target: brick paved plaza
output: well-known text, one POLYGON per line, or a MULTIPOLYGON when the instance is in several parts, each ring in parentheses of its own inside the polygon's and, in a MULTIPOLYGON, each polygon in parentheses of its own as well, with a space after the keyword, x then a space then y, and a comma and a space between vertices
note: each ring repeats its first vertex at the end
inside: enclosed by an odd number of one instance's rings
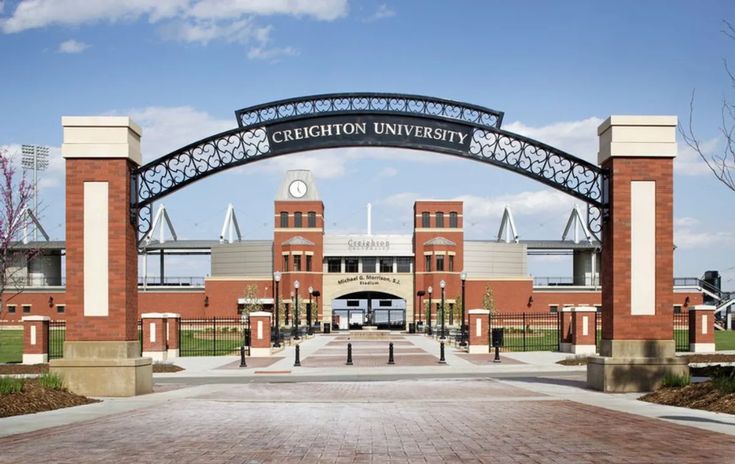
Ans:
POLYGON ((722 457, 735 454, 735 437, 559 399, 490 379, 470 380, 416 380, 378 382, 262 383, 200 386, 163 394, 178 393, 177 397, 142 408, 61 427, 57 427, 0 439, 0 463, 51 463, 132 462, 141 463, 349 463, 358 462, 421 463, 486 462, 509 463, 619 463, 623 462, 668 463, 724 462, 722 457), (716 448, 691 445, 695 443, 716 443, 716 448))

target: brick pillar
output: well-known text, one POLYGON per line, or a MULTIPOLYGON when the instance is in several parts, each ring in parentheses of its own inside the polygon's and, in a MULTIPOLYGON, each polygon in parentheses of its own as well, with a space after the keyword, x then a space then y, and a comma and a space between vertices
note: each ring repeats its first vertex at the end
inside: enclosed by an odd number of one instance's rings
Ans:
POLYGON ((50 318, 47 316, 27 316, 22 318, 24 331, 23 340, 24 340, 22 362, 24 364, 43 364, 48 362, 49 344, 49 328, 50 318))
POLYGON ((562 307, 558 315, 559 319, 560 343, 560 352, 571 352, 572 338, 572 307, 562 307))
POLYGON ((600 144, 598 162, 609 174, 607 193, 610 209, 604 214, 602 236, 602 276, 603 329, 600 357, 592 358, 588 366, 588 385, 593 388, 612 392, 654 390, 666 374, 683 374, 687 366, 674 358, 673 321, 671 316, 673 300, 673 160, 677 153, 676 134, 677 119, 673 116, 610 116, 598 129, 600 144))
POLYGON ((469 354, 480 353, 489 353, 489 311, 482 309, 473 309, 468 311, 469 325, 469 354))
POLYGON ((140 357, 137 329, 137 232, 130 215, 130 203, 135 194, 131 189, 131 172, 141 164, 140 143, 141 129, 127 117, 62 117, 64 131, 62 153, 66 161, 66 313, 67 325, 63 359, 51 361, 51 371, 60 374, 66 387, 75 393, 91 396, 128 396, 150 392, 152 388, 152 368, 150 359, 140 357))
POLYGON ((154 361, 165 361, 167 358, 168 345, 167 340, 167 332, 168 324, 167 319, 163 313, 145 313, 141 315, 142 325, 142 355, 150 358, 154 361))
POLYGON ((176 313, 164 313, 163 315, 166 319, 167 323, 166 336, 167 344, 168 348, 167 353, 167 359, 172 359, 180 356, 179 335, 181 320, 181 315, 176 313))
POLYGON ((707 305, 697 305, 688 309, 689 323, 689 351, 696 353, 715 353, 714 316, 715 306, 707 305))
POLYGON ((251 334, 250 339, 250 356, 255 357, 264 357, 271 356, 271 313, 263 311, 258 311, 249 313, 249 322, 251 334))
POLYGON ((596 308, 592 307, 586 307, 583 306, 571 308, 572 319, 570 352, 576 354, 596 354, 596 324, 595 322, 596 308))

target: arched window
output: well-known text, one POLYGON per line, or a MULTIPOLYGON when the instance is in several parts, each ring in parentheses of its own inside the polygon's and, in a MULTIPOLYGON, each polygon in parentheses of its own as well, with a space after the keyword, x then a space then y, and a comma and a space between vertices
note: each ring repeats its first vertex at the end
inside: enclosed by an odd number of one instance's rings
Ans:
POLYGON ((438 228, 443 228, 444 226, 444 213, 442 212, 436 212, 436 222, 435 227, 438 228))
POLYGON ((283 212, 280 212, 280 227, 283 228, 288 228, 288 214, 289 213, 281 211, 283 212))

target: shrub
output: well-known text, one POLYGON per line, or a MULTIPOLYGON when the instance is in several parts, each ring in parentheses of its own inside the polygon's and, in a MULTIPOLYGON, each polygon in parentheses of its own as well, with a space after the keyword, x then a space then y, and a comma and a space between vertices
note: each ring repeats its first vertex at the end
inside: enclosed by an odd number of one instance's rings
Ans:
POLYGON ((22 389, 23 385, 23 379, 16 378, 10 377, 0 377, 0 394, 5 394, 20 393, 22 389))
POLYGON ((730 394, 735 393, 735 374, 731 374, 729 375, 717 375, 712 379, 712 383, 715 388, 724 394, 730 394))
POLYGON ((60 390, 63 388, 62 381, 61 377, 57 374, 53 373, 43 373, 39 378, 39 382, 41 386, 47 389, 54 390, 60 390))
POLYGON ((691 382, 691 378, 689 374, 678 375, 676 374, 667 373, 664 377, 662 381, 662 387, 683 387, 689 385, 691 382))

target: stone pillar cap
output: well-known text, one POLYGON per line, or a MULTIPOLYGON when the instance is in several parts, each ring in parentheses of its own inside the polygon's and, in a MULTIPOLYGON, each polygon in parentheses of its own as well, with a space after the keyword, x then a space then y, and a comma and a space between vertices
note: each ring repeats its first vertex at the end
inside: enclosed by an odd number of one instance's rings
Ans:
POLYGON ((145 319, 158 318, 156 319, 166 318, 168 313, 145 313, 141 314, 141 319, 145 319))
POLYGON ((470 309, 468 312, 468 314, 473 315, 489 315, 490 311, 485 309, 470 309))
POLYGON ((21 321, 24 322, 29 322, 46 321, 50 321, 50 317, 48 316, 35 315, 31 316, 26 316, 22 317, 21 321))
POLYGON ((717 308, 713 305, 696 305, 694 306, 689 308, 689 311, 715 311, 717 308))
POLYGON ((271 315, 271 313, 266 311, 254 311, 256 312, 251 312, 248 314, 252 317, 270 317, 271 315))
POLYGON ((600 164, 612 157, 672 158, 677 156, 676 128, 679 120, 676 116, 622 115, 614 115, 607 118, 598 128, 599 143, 598 162, 600 164))
POLYGON ((166 312, 168 313, 161 313, 162 316, 166 318, 181 318, 181 314, 177 313, 170 313, 166 312))
POLYGON ((140 147, 140 138, 143 130, 130 117, 124 116, 62 116, 63 133, 62 156, 68 159, 87 158, 94 159, 98 158, 109 159, 128 159, 139 165, 143 162, 140 147))
POLYGON ((570 307, 571 312, 597 312, 597 308, 596 308, 592 306, 578 306, 576 307, 570 307))

